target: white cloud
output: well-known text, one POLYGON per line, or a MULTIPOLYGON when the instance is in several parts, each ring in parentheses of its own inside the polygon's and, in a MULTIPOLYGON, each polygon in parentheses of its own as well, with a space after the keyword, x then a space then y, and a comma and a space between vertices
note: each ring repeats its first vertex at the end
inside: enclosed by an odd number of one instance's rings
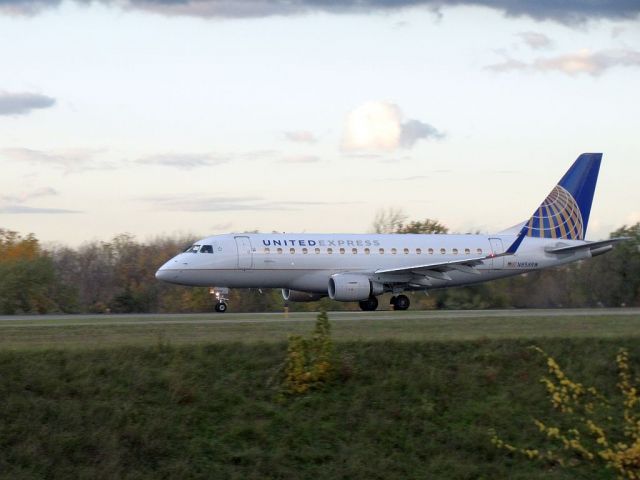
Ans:
POLYGON ((612 68, 621 66, 628 67, 640 67, 640 51, 627 49, 607 50, 594 52, 585 49, 578 52, 550 57, 540 57, 529 63, 509 58, 502 62, 485 67, 496 72, 525 71, 550 72, 558 72, 573 76, 581 74, 588 74, 594 76, 600 75, 612 68))
POLYGON ((314 155, 288 155, 290 156, 285 156, 282 160, 283 163, 289 163, 293 164, 294 163, 301 164, 312 163, 316 163, 320 161, 320 158, 314 155))
POLYGON ((345 125, 342 142, 342 149, 349 151, 391 151, 401 148, 411 148, 419 139, 438 138, 444 137, 436 128, 426 123, 412 119, 405 121, 399 107, 393 103, 381 101, 371 101, 357 107, 348 114, 345 125))
POLYGON ((137 163, 148 165, 153 165, 173 167, 188 169, 216 165, 228 161, 228 159, 210 154, 190 154, 181 153, 177 154, 164 154, 148 156, 137 160, 137 163))

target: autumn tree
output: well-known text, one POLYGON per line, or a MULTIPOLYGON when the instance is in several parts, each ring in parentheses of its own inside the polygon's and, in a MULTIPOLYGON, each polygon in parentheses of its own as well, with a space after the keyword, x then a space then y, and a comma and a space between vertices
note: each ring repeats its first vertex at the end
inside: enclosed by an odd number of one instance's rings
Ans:
POLYGON ((53 261, 41 248, 40 244, 33 234, 29 234, 23 237, 19 233, 4 229, 0 229, 0 313, 6 314, 27 313, 46 313, 52 311, 72 309, 74 302, 73 295, 66 291, 66 296, 59 295, 65 302, 56 303, 56 292, 60 293, 65 289, 57 283, 53 261))

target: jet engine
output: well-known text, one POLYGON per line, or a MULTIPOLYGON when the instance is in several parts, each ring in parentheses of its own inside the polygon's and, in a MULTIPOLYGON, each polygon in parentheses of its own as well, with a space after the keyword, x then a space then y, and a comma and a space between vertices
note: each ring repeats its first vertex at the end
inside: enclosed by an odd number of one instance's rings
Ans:
POLYGON ((301 291, 286 289, 282 289, 282 295, 285 301, 302 302, 307 302, 316 301, 327 295, 312 293, 301 291))
POLYGON ((358 274, 335 274, 331 276, 329 280, 328 291, 329 296, 332 300, 343 301, 356 301, 368 299, 369 297, 381 294, 384 290, 383 285, 371 281, 367 276, 358 274))

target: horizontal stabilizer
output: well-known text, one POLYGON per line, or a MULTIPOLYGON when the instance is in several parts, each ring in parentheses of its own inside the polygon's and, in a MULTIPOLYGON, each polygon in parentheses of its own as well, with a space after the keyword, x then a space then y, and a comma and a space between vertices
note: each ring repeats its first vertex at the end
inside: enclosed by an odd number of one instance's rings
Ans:
POLYGON ((578 245, 565 246, 545 248, 546 253, 561 254, 565 254, 572 253, 576 251, 586 249, 592 250, 600 249, 604 247, 611 246, 611 247, 616 243, 630 239, 630 237, 620 237, 612 239, 585 243, 578 245))

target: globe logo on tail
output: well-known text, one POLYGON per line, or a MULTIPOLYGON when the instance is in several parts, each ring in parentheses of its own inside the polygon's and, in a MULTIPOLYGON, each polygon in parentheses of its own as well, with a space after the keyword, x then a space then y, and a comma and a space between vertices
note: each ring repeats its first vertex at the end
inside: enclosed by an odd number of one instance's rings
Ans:
POLYGON ((576 201, 570 193, 558 184, 547 197, 533 215, 527 224, 528 229, 527 236, 541 238, 558 238, 578 240, 582 240, 584 236, 583 221, 579 207, 576 201))

